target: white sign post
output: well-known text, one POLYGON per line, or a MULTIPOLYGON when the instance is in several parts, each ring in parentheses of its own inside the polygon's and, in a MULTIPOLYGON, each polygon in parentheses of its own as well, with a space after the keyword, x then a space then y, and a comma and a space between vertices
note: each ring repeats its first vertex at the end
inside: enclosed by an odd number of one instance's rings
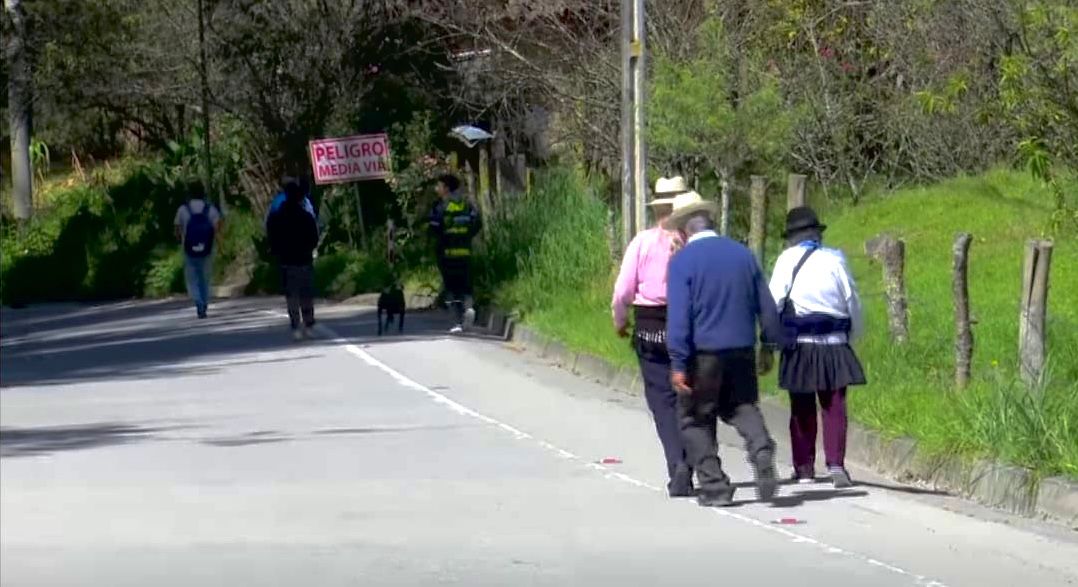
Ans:
MULTIPOLYGON (((390 172, 390 153, 387 135, 383 133, 314 140, 310 141, 309 150, 315 183, 319 185, 345 183, 386 178, 390 172)), ((367 248, 367 237, 362 212, 359 189, 357 185, 356 196, 357 214, 363 247, 367 248)))

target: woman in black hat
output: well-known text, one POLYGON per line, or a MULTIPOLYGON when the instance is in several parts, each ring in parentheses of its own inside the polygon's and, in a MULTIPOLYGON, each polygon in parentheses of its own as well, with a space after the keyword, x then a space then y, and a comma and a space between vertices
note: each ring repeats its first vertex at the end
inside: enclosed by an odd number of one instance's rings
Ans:
POLYGON ((782 351, 779 372, 779 386, 789 391, 791 402, 790 430, 795 480, 806 483, 815 480, 815 466, 818 399, 823 423, 824 449, 830 477, 836 488, 849 487, 852 483, 844 465, 847 425, 846 394, 848 386, 866 384, 862 367, 849 343, 859 335, 862 329, 861 307, 855 283, 841 251, 822 247, 822 235, 826 228, 810 207, 797 207, 788 212, 784 236, 788 247, 777 260, 770 284, 771 294, 777 302, 789 343, 782 351))

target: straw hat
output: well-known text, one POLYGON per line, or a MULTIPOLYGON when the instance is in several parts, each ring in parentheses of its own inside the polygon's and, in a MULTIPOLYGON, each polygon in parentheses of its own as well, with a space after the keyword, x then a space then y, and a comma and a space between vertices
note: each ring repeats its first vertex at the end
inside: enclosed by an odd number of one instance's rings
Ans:
POLYGON ((669 218, 665 221, 665 227, 672 230, 681 228, 687 220, 697 213, 704 212, 709 213, 712 217, 716 216, 719 210, 717 203, 703 199, 701 195, 694 191, 688 191, 688 192, 680 194, 673 198, 673 211, 669 218))
POLYGON ((674 196, 690 191, 683 176, 674 176, 672 177, 660 177, 655 184, 654 194, 655 198, 647 204, 648 206, 667 205, 673 205, 674 196))

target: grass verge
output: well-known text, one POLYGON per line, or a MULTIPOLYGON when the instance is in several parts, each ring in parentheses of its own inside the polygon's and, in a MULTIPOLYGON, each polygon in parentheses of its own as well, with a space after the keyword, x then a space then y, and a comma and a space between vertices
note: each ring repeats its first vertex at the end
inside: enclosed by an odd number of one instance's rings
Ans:
MULTIPOLYGON (((1053 259, 1048 331, 1051 372, 1043 388, 1032 393, 1017 381, 1017 329, 1020 267, 1025 239, 1041 235, 1051 213, 1050 195, 1022 172, 998 171, 977 177, 959 178, 929 187, 877 195, 855 208, 825 211, 828 244, 846 251, 863 296, 869 333, 857 344, 871 384, 852 393, 851 414, 856 421, 889 435, 913 437, 929 453, 956 453, 967 457, 997 459, 1027 467, 1044 476, 1063 474, 1078 478, 1078 245, 1073 238, 1057 238, 1053 259), (892 344, 887 333, 881 271, 863 255, 863 242, 884 231, 896 234, 907 242, 907 286, 912 340, 901 348, 892 344), (953 390, 953 312, 951 290, 951 243, 960 230, 974 234, 969 277, 975 341, 973 382, 966 391, 953 390)), ((615 263, 609 252, 609 213, 583 182, 564 172, 542 175, 532 196, 512 207, 512 215, 491 231, 490 284, 500 305, 521 309, 525 322, 579 352, 587 352, 631 368, 636 363, 626 343, 614 335, 609 317, 609 294, 615 263)), ((773 377, 764 384, 774 391, 773 377)))

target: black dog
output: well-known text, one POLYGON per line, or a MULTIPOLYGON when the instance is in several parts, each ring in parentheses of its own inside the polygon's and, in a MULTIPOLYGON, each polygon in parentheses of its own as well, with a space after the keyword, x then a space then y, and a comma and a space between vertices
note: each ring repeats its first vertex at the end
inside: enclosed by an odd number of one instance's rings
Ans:
POLYGON ((380 295, 377 302, 378 320, 378 335, 380 336, 389 329, 395 316, 398 320, 398 332, 403 332, 404 321, 406 310, 406 304, 403 290, 400 285, 396 283, 385 288, 380 295), (385 315, 385 319, 383 323, 383 312, 385 315))

